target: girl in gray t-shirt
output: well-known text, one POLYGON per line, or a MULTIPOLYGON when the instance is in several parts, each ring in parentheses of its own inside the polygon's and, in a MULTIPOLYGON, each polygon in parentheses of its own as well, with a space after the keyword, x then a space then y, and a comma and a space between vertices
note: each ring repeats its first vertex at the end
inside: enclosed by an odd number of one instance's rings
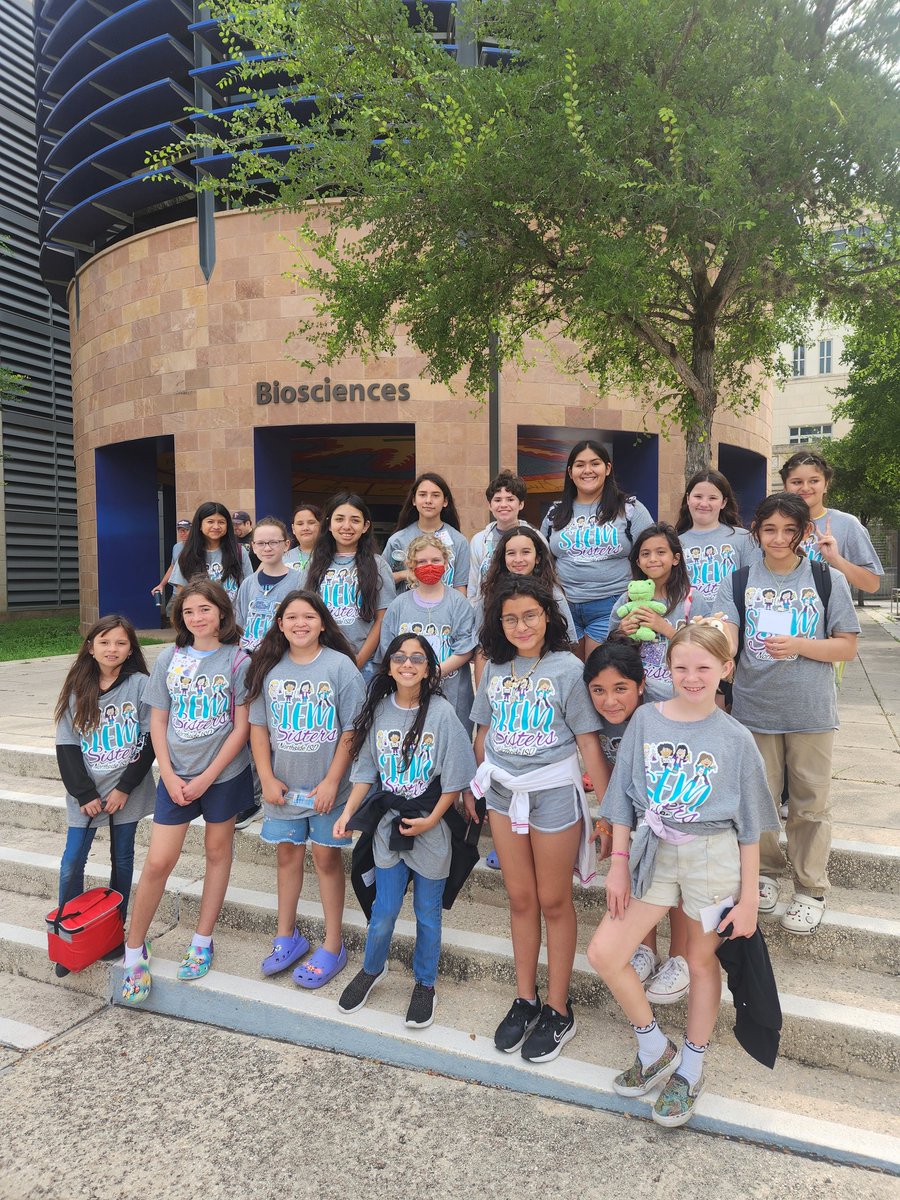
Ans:
POLYGON ((253 570, 247 550, 237 541, 230 512, 222 503, 209 501, 200 505, 194 514, 188 535, 173 565, 170 581, 176 594, 193 578, 204 577, 222 586, 233 603, 242 582, 253 574, 253 570))
POLYGON ((144 699, 151 708, 150 731, 160 770, 150 844, 140 880, 126 942, 122 1002, 131 1005, 144 1002, 152 984, 146 936, 169 878, 180 856, 189 823, 202 816, 205 822, 205 873, 197 929, 177 971, 177 978, 188 982, 207 975, 213 958, 213 932, 230 878, 235 820, 252 802, 252 782, 247 745, 249 726, 245 681, 249 658, 239 645, 239 633, 230 599, 221 585, 196 578, 180 590, 172 610, 176 642, 159 653, 144 699))
POLYGON ((378 790, 367 803, 378 806, 373 841, 375 893, 367 937, 363 967, 338 1000, 341 1010, 349 1013, 363 1006, 373 985, 386 973, 390 942, 408 884, 412 881, 416 931, 413 965, 415 985, 405 1023, 422 1027, 433 1022, 437 971, 441 945, 442 900, 451 862, 451 836, 443 816, 476 773, 470 740, 450 704, 438 694, 441 667, 425 636, 401 633, 390 642, 354 729, 352 749, 355 759, 350 775, 353 786, 343 814, 335 824, 334 836, 345 837, 348 825, 376 783, 378 790))
POLYGON ((406 557, 408 544, 416 537, 424 533, 432 533, 448 546, 450 554, 443 578, 444 583, 459 590, 466 596, 470 569, 470 550, 468 541, 460 531, 460 521, 450 488, 443 477, 433 472, 424 472, 416 478, 403 504, 395 530, 386 541, 383 554, 393 573, 393 578, 399 592, 408 586, 406 557))
POLYGON ((272 625, 255 653, 247 681, 250 705, 251 747, 262 787, 263 813, 261 840, 276 845, 278 922, 271 954, 262 962, 263 975, 274 975, 295 965, 310 949, 310 941, 297 929, 297 906, 302 888, 306 842, 310 842, 323 906, 325 933, 323 944, 294 971, 294 981, 306 988, 320 988, 347 964, 342 935, 345 883, 341 846, 351 843, 334 839, 333 826, 349 794, 350 741, 352 728, 366 693, 352 650, 318 593, 294 590, 279 603, 272 625))
POLYGON ((668 1080, 653 1108, 653 1121, 668 1127, 689 1121, 703 1086, 703 1062, 721 1005, 721 970, 715 953, 722 936, 748 938, 757 931, 759 840, 763 831, 777 829, 777 817, 759 752, 748 732, 716 706, 717 686, 732 666, 729 638, 721 629, 704 623, 683 627, 669 643, 669 659, 676 690, 672 700, 643 704, 633 716, 619 749, 616 765, 601 806, 601 817, 613 825, 613 844, 606 886, 608 912, 591 941, 587 956, 621 1006, 637 1035, 637 1057, 633 1066, 616 1076, 612 1086, 620 1096, 640 1096, 668 1080), (666 911, 681 901, 687 920, 691 978, 684 1043, 680 1049, 661 1032, 631 958, 666 911))
POLYGON ((595 875, 596 862, 578 752, 598 793, 602 794, 610 772, 596 736, 601 724, 582 678, 582 664, 570 651, 564 622, 550 591, 534 577, 510 577, 486 597, 481 646, 488 661, 481 678, 471 714, 477 728, 475 750, 479 767, 474 791, 484 795, 491 814, 491 832, 511 904, 511 932, 520 992, 495 1034, 497 1048, 510 1052, 519 1048, 529 1062, 554 1059, 577 1029, 568 993, 575 948, 576 919, 572 896, 573 870, 587 883, 595 875), (541 917, 546 922, 549 971, 547 1002, 542 1008, 535 988, 541 917))
MULTIPOLYGON (((122 893, 122 917, 127 911, 133 874, 134 846, 137 822, 153 809, 154 787, 150 769, 155 755, 149 736, 149 712, 143 700, 148 678, 147 666, 133 626, 124 618, 112 616, 101 619, 91 627, 66 677, 55 709, 57 760, 66 795, 68 835, 60 866, 59 904, 84 892, 84 868, 97 828, 114 820, 115 830, 110 849, 114 865, 110 884, 122 893)), ((57 974, 69 973, 60 967, 57 974)))
POLYGON ((751 542, 748 531, 741 527, 736 500, 729 481, 721 472, 709 469, 695 473, 688 482, 675 525, 683 552, 693 594, 710 602, 715 596, 721 582, 735 570, 747 565, 759 555, 751 542))

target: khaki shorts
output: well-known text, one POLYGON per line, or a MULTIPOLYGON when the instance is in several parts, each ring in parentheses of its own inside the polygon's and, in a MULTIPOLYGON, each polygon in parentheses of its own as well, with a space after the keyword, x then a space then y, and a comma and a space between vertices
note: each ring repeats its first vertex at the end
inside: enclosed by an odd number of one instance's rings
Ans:
POLYGON ((641 900, 646 903, 668 908, 675 906, 681 899, 685 915, 694 920, 700 920, 700 909, 722 901, 732 895, 737 902, 740 894, 740 854, 736 833, 733 829, 708 837, 697 837, 694 841, 678 844, 659 841, 652 880, 641 900))

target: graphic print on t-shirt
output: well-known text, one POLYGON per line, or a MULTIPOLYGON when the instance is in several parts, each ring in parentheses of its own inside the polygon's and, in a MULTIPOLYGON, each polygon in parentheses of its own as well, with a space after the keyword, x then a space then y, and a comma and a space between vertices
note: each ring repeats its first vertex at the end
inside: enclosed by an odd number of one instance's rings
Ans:
MULTIPOLYGON (((815 587, 802 587, 799 592, 791 588, 784 589, 748 587, 745 592, 746 619, 745 624, 745 639, 749 652, 757 659, 768 662, 774 661, 766 648, 766 638, 770 636, 794 636, 806 638, 815 638, 821 614, 817 601, 818 597, 815 587)), ((799 656, 793 655, 777 661, 794 661, 799 656)))
POLYGON ((231 722, 230 709, 229 682, 223 674, 214 674, 211 679, 203 667, 203 661, 183 651, 176 651, 167 672, 166 685, 171 698, 170 725, 175 734, 182 742, 200 739, 226 728, 231 722))
POLYGON ((588 516, 582 515, 573 518, 559 533, 560 555, 565 555, 575 562, 587 563, 617 556, 620 552, 620 546, 618 530, 613 522, 598 523, 595 513, 588 516))
MULTIPOLYGON (((451 626, 447 624, 441 624, 439 628, 435 622, 411 621, 407 620, 400 623, 397 634, 410 633, 420 635, 429 643, 434 651, 439 663, 446 661, 452 655, 451 640, 451 626)), ((444 679, 454 679, 459 672, 453 671, 444 676, 444 679)))
POLYGON ((223 579, 223 565, 221 561, 213 561, 207 563, 207 572, 209 580, 223 586, 227 594, 232 597, 237 593, 238 586, 230 575, 227 579, 223 579))
POLYGON ((338 625, 345 626, 353 625, 360 617, 358 575, 355 563, 344 566, 333 566, 328 568, 320 585, 320 594, 338 625))
POLYGON ((405 734, 399 729, 385 730, 380 728, 376 734, 377 764, 384 786, 390 790, 413 799, 426 791, 433 773, 435 736, 431 731, 422 732, 418 745, 405 762, 403 756, 403 741, 405 734))
POLYGON ((644 757, 648 799, 652 808, 661 815, 680 822, 701 821, 700 809, 712 792, 710 777, 719 770, 714 754, 701 749, 695 754, 684 742, 645 742, 644 757))
POLYGON ((610 765, 615 765, 618 749, 622 739, 618 736, 611 738, 601 731, 599 735, 601 748, 610 765))
POLYGON ((729 543, 724 543, 719 546, 712 544, 702 546, 694 545, 688 547, 685 553, 685 561, 692 587, 705 597, 714 596, 721 581, 729 576, 736 567, 736 555, 734 546, 729 543))
POLYGON ((292 679, 282 680, 274 679, 269 681, 268 692, 269 707, 273 719, 270 724, 275 734, 275 749, 291 753, 309 753, 317 751, 322 745, 334 742, 338 736, 333 687, 323 680, 315 686, 308 680, 296 681, 292 679))
POLYGON ((488 696, 492 709, 492 746, 499 753, 532 756, 559 741, 552 727, 555 711, 551 698, 556 692, 550 679, 530 677, 518 679, 510 675, 493 675, 488 688, 488 696))
POLYGON ((275 585, 260 588, 260 593, 251 600, 248 608, 242 643, 246 650, 253 650, 258 646, 271 626, 279 602, 268 598, 275 585))
POLYGON ((120 706, 111 703, 103 706, 99 727, 88 732, 79 731, 81 751, 88 769, 93 772, 107 773, 127 765, 139 756, 146 740, 146 735, 141 735, 137 710, 133 703, 126 701, 120 706))

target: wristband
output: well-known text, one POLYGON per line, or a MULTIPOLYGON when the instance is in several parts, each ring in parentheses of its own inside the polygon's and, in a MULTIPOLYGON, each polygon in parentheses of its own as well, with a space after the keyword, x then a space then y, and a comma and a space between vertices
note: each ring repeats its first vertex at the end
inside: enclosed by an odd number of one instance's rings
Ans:
POLYGON ((610 856, 619 856, 623 857, 630 858, 630 854, 628 852, 616 851, 612 851, 610 856))

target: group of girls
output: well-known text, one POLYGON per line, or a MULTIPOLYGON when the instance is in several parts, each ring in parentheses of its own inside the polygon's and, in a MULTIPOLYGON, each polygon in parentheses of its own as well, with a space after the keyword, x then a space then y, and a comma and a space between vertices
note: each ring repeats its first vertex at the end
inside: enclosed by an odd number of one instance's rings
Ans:
POLYGON ((596 875, 596 848, 610 857, 608 908, 588 955, 636 1028, 638 1060, 614 1082, 621 1094, 637 1096, 665 1083, 653 1113, 662 1124, 682 1124, 702 1089, 702 1064, 718 1005, 717 922, 704 934, 699 913, 728 895, 733 937, 754 931, 757 911, 774 910, 783 863, 773 798, 788 778, 788 847, 797 893, 780 920, 801 934, 819 924, 827 889, 829 752, 836 722, 833 663, 854 657, 857 626, 848 586, 876 586, 880 566, 861 525, 824 507, 827 467, 814 455, 798 454, 784 468, 785 491, 762 501, 748 532, 740 528, 729 482, 711 470, 689 481, 675 531, 618 488, 606 449, 588 440, 570 453, 563 495, 538 532, 520 520, 525 484, 507 471, 487 488, 493 521, 467 546, 448 485, 432 472, 417 478, 383 558, 375 552, 370 513, 361 497, 342 491, 320 513, 307 504, 293 513, 294 552, 281 520, 263 517, 252 534, 260 571, 246 572, 223 505, 201 505, 179 558, 184 571, 173 609, 176 644, 160 653, 149 681, 131 625, 122 617, 107 618, 90 631, 61 695, 59 750, 72 824, 59 891, 79 886, 95 820, 115 819, 117 877, 127 901, 136 822, 153 802, 149 771, 154 751, 160 768, 151 838, 126 939, 123 1000, 140 1004, 151 988, 149 928, 193 817, 205 817, 206 870, 196 931, 176 975, 197 980, 211 969, 214 929, 228 883, 236 818, 253 799, 248 738, 265 806, 260 836, 277 847, 278 923, 265 975, 291 969, 299 987, 322 987, 348 963, 341 932, 345 893, 341 852, 357 829, 373 869, 359 871, 372 913, 363 965, 339 997, 342 1011, 355 1012, 384 974, 393 927, 409 884, 418 927, 408 1025, 421 1027, 433 1021, 441 923, 460 846, 457 805, 478 825, 486 812, 510 905, 517 996, 494 1034, 497 1048, 539 1063, 554 1058, 577 1031, 569 993, 576 941, 573 872, 586 884, 596 875), (324 916, 324 938, 315 951, 295 923, 307 841, 312 848, 324 916), (685 1045, 679 1050, 656 1028, 649 1005, 690 993, 685 1045), (617 617, 630 578, 652 581, 655 604, 617 617), (660 970, 654 930, 668 910, 672 934, 669 960, 660 970), (536 991, 543 921, 547 938, 547 1002, 536 991), (720 708, 736 660, 732 718, 720 708), (592 827, 586 791, 602 796, 600 821, 592 827), (628 640, 642 626, 654 640, 628 640))

